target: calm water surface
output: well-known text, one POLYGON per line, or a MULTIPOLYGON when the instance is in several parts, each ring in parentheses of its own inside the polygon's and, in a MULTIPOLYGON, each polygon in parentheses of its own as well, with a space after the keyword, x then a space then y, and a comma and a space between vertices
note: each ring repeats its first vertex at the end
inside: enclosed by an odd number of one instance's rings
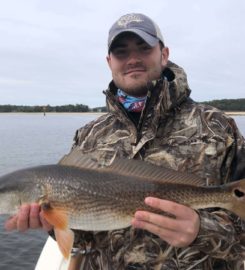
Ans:
MULTIPOLYGON (((20 168, 44 164, 57 163, 61 157, 69 151, 71 146, 76 129, 84 125, 88 122, 98 117, 97 115, 71 114, 47 114, 45 117, 41 114, 0 114, 0 176, 6 173, 20 168)), ((33 270, 42 248, 48 235, 41 231, 34 230, 26 233, 20 233, 14 232, 8 233, 4 231, 3 225, 5 217, 0 217, 0 270, 33 270)))
MULTIPOLYGON (((41 114, 0 114, 0 175, 20 168, 44 164, 57 163, 60 158, 69 151, 72 144, 73 137, 76 129, 84 125, 88 122, 98 117, 97 115, 71 114, 47 114, 45 117, 41 114)), ((3 226, 4 217, 0 217, 0 270, 6 269, 11 270, 33 270, 41 250, 48 235, 41 231, 30 231, 27 233, 19 233, 15 232, 5 233, 3 226)), ((243 135, 245 135, 245 116, 236 116, 235 119, 243 135)))

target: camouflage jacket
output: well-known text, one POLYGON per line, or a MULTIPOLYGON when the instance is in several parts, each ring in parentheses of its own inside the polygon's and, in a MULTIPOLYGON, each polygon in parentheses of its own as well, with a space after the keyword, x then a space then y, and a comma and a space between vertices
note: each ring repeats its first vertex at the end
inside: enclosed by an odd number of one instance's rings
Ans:
MULTIPOLYGON (((105 91, 109 113, 103 115, 96 120, 77 130, 73 147, 70 153, 61 160, 61 164, 73 164, 72 154, 75 150, 82 154, 86 153, 91 155, 100 162, 107 163, 115 156, 146 160, 152 163, 172 168, 179 171, 187 171, 201 176, 206 185, 218 185, 241 178, 245 176, 245 142, 233 120, 220 111, 212 107, 195 103, 189 98, 190 92, 184 70, 170 61, 160 80, 149 83, 146 105, 138 121, 121 107, 115 96, 116 88, 113 82, 109 85, 109 89, 105 91)), ((201 225, 197 239, 187 248, 173 248, 156 236, 146 231, 131 228, 106 232, 89 232, 77 231, 75 245, 81 248, 85 254, 82 259, 81 269, 107 270, 112 269, 152 269, 167 270, 182 269, 188 270, 235 269, 243 270, 242 262, 245 257, 245 224, 236 216, 220 209, 199 210, 201 225)))

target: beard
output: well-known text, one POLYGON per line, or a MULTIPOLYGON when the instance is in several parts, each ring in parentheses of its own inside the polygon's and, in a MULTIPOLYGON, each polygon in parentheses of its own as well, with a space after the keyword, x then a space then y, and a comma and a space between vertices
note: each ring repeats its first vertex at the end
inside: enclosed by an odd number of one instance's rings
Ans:
POLYGON ((114 75, 113 78, 113 80, 115 84, 118 88, 122 90, 127 94, 132 96, 139 97, 146 96, 149 89, 149 85, 151 81, 158 79, 160 79, 162 70, 158 70, 160 71, 156 73, 154 73, 154 76, 148 76, 144 78, 141 78, 140 75, 134 75, 129 78, 123 78, 123 79, 118 76, 114 75))
POLYGON ((148 68, 148 69, 142 64, 137 64, 133 66, 132 65, 122 72, 114 72, 112 73, 113 79, 114 82, 117 87, 122 90, 127 94, 132 96, 139 97, 146 96, 149 89, 149 83, 154 80, 160 79, 163 68, 162 64, 161 63, 161 58, 158 64, 152 68, 148 68), (133 74, 130 76, 126 75, 127 71, 134 68, 136 68, 134 69, 140 68, 146 72, 145 74, 133 74))
POLYGON ((133 85, 127 84, 126 85, 124 84, 121 85, 116 83, 117 87, 122 90, 127 94, 131 96, 139 97, 146 96, 148 91, 148 87, 147 86, 149 81, 145 81, 147 82, 142 83, 144 82, 138 83, 134 83, 133 85))

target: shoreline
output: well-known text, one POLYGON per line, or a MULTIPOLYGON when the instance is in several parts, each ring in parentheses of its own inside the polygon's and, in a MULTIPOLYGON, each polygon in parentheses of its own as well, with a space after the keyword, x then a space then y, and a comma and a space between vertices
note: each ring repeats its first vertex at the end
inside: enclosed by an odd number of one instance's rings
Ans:
MULTIPOLYGON (((81 115, 102 115, 106 113, 107 112, 47 112, 45 113, 46 115, 53 114, 71 114, 76 115, 74 114, 81 115)), ((0 112, 0 116, 2 114, 34 114, 38 115, 39 114, 43 115, 44 113, 42 112, 0 112)), ((245 116, 245 111, 225 111, 225 114, 232 116, 245 116)))
POLYGON ((241 111, 233 111, 235 112, 231 111, 226 111, 225 114, 232 116, 245 116, 245 112, 243 111, 239 112, 241 111))
MULTIPOLYGON (((76 114, 80 115, 78 114, 85 115, 101 115, 106 113, 104 112, 47 112, 45 113, 46 115, 57 114, 72 114, 74 115, 76 114)), ((2 114, 29 114, 40 115, 44 115, 44 113, 43 112, 0 112, 0 116, 2 114)))

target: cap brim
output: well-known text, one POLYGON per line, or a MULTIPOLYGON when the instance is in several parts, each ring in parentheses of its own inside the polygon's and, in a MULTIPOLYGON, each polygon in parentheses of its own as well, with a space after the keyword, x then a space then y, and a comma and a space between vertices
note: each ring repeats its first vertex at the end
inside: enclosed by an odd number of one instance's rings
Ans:
POLYGON ((121 34, 129 32, 129 33, 133 33, 140 37, 141 38, 149 45, 152 47, 155 47, 159 41, 159 39, 139 29, 125 29, 118 31, 118 33, 114 35, 113 39, 111 41, 108 45, 108 50, 109 52, 114 42, 119 38, 121 34))

